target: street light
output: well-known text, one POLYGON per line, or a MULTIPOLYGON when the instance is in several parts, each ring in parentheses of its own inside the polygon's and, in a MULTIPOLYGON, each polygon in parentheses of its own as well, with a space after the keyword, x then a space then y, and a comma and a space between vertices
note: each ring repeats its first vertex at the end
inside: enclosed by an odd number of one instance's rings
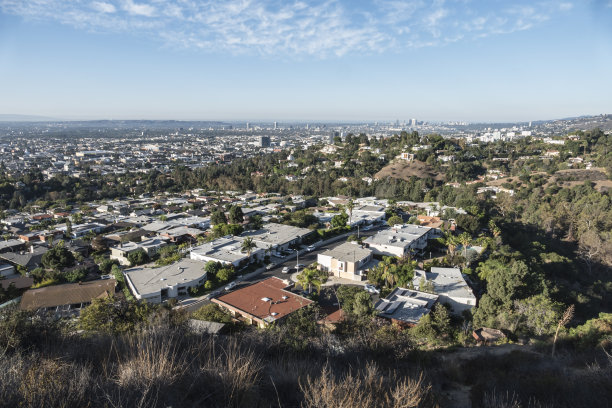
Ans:
POLYGON ((299 249, 295 249, 296 253, 296 272, 299 272, 299 266, 298 268, 299 262, 299 249))

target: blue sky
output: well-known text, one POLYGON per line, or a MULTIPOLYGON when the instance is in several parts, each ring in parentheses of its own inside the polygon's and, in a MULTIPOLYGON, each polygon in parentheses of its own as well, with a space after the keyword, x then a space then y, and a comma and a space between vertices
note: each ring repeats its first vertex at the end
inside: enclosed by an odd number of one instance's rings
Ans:
POLYGON ((612 0, 515 1, 485 0, 376 0, 266 1, 244 0, 210 1, 188 0, 0 0, 0 113, 40 115, 66 119, 131 119, 274 120, 372 121, 416 118, 429 121, 523 121, 612 112, 612 0))

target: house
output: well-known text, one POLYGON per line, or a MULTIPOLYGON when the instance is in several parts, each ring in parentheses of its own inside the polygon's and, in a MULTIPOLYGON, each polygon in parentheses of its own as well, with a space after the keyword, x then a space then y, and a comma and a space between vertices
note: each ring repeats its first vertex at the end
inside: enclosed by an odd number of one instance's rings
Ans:
POLYGON ((388 229, 380 231, 375 235, 368 237, 364 242, 367 246, 373 250, 375 254, 381 255, 402 257, 414 253, 423 251, 426 247, 429 239, 436 238, 435 230, 430 227, 408 224, 400 224, 388 229))
POLYGON ((28 288, 32 286, 34 282, 32 277, 27 277, 19 275, 13 275, 0 280, 0 285, 5 291, 12 285, 16 289, 23 289, 28 288))
POLYGON ((16 266, 21 266, 25 268, 29 271, 41 266, 42 262, 42 257, 48 250, 48 248, 41 246, 30 246, 28 251, 12 252, 0 253, 0 259, 16 266))
POLYGON ((378 312, 378 316, 389 319, 393 322, 405 327, 411 327, 417 324, 422 317, 429 314, 438 300, 439 295, 398 287, 393 290, 387 297, 379 300, 374 307, 378 312))
POLYGON ((420 270, 415 270, 415 274, 413 280, 414 287, 418 289, 422 279, 433 283, 435 293, 439 295, 441 303, 450 305, 452 314, 460 314, 464 311, 473 308, 476 304, 476 298, 471 289, 465 280, 459 268, 452 268, 432 267, 431 272, 427 272, 420 270))
POLYGON ((275 223, 268 223, 263 225, 262 229, 255 231, 247 231, 241 234, 239 238, 244 239, 250 236, 257 247, 265 250, 270 249, 273 254, 278 254, 289 249, 289 247, 301 243, 305 237, 313 233, 310 229, 275 223))
POLYGON ((85 307, 91 303, 93 299, 111 296, 115 294, 116 281, 113 279, 99 280, 80 283, 57 285, 36 289, 27 290, 23 295, 20 304, 20 309, 36 311, 54 314, 57 317, 70 317, 79 314, 81 309, 85 307))
POLYGON ((263 260, 265 251, 259 248, 255 248, 251 251, 250 258, 248 253, 242 252, 241 248, 243 240, 236 237, 226 236, 193 248, 190 253, 190 258, 196 260, 207 262, 209 261, 220 262, 224 264, 230 264, 236 267, 248 264, 254 260, 263 260))
POLYGON ((317 262, 319 265, 319 269, 330 273, 337 277, 351 280, 360 281, 365 278, 365 273, 372 262, 372 252, 370 249, 361 247, 360 245, 347 242, 317 255, 317 262))
POLYGON ((150 257, 157 253, 162 248, 168 245, 167 241, 156 238, 146 239, 140 242, 131 242, 121 243, 115 247, 111 247, 111 253, 110 258, 118 260, 121 265, 130 265, 129 254, 142 250, 150 257))
POLYGON ((15 274, 15 268, 13 265, 5 263, 0 263, 0 278, 7 277, 15 274))
POLYGON ((274 277, 270 278, 231 292, 216 298, 211 299, 211 301, 228 310, 233 316, 253 325, 263 328, 272 323, 281 321, 292 313, 313 303, 313 301, 286 290, 289 285, 281 279, 274 277))
POLYGON ((130 289, 136 298, 140 300, 145 300, 151 303, 160 303, 170 298, 175 298, 181 296, 187 296, 189 288, 194 288, 203 284, 206 280, 206 273, 204 269, 205 264, 201 261, 190 259, 184 259, 167 266, 153 268, 145 267, 138 267, 127 269, 123 272, 127 284, 130 289))
POLYGON ((26 247, 24 242, 20 240, 14 239, 10 239, 5 241, 0 241, 0 253, 9 252, 14 252, 18 251, 25 250, 26 247))

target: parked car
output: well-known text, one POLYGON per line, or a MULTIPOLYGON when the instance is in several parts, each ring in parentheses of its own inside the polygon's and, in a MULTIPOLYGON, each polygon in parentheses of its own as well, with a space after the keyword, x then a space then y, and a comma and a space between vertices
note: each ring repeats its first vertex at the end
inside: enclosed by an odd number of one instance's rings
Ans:
POLYGON ((228 284, 225 288, 226 291, 230 291, 232 289, 236 286, 236 282, 232 282, 228 284))
POLYGON ((370 293, 375 294, 379 294, 380 292, 381 291, 374 286, 375 285, 370 284, 366 284, 363 289, 370 293))
POLYGON ((275 266, 275 264, 271 264, 273 263, 266 265, 266 270, 270 270, 274 268, 275 266))
POLYGON ((363 227, 362 230, 363 231, 368 231, 372 229, 373 227, 371 225, 367 225, 363 227))
POLYGON ((289 272, 290 268, 286 266, 284 267, 283 268, 281 272, 284 274, 290 273, 289 272))
POLYGON ((316 249, 315 246, 311 245, 309 246, 305 249, 309 252, 311 252, 315 250, 316 249))

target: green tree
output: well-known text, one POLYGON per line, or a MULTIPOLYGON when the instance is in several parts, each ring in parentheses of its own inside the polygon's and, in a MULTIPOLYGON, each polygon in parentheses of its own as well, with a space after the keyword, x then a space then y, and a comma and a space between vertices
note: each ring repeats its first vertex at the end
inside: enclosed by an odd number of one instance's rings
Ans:
POLYGON ((233 320, 231 315, 216 304, 212 303, 203 306, 196 311, 192 313, 191 317, 198 320, 209 321, 228 324, 232 324, 233 320))
POLYGON ((371 297, 368 293, 363 290, 357 293, 356 292, 354 299, 352 309, 353 314, 359 317, 367 316, 372 314, 373 308, 371 297))
POLYGON ((392 227, 393 226, 399 224, 403 224, 403 222, 402 218, 396 215, 393 215, 387 220, 387 224, 392 227))
POLYGON ((230 208, 229 213, 229 222, 233 224, 241 224, 244 220, 244 216, 242 210, 240 206, 235 205, 230 208))
POLYGON ((331 220, 331 226, 334 228, 341 228, 346 227, 348 219, 348 215, 344 212, 340 214, 334 215, 331 220))
POLYGON ((522 319, 525 325, 530 331, 539 336, 546 334, 547 335, 551 334, 555 331, 555 327, 561 315, 561 304, 552 300, 547 296, 543 294, 539 294, 528 298, 515 301, 515 308, 517 313, 522 319))
POLYGON ((135 266, 144 264, 150 261, 148 254, 143 250, 141 249, 128 253, 127 259, 130 263, 131 266, 135 266))
POLYGON ((155 308, 149 304, 132 301, 123 300, 109 295, 108 297, 93 299, 91 305, 85 308, 81 313, 79 320, 79 327, 84 330, 96 332, 117 333, 129 332, 135 329, 138 324, 146 322, 155 308))
POLYGON ((319 293, 322 285, 326 281, 327 277, 326 273, 313 268, 305 268, 297 277, 298 282, 303 289, 309 288, 307 289, 311 293, 313 284, 316 288, 319 293))
POLYGON ((42 256, 41 262, 45 268, 58 270, 64 267, 68 267, 74 265, 75 260, 74 256, 64 245, 64 241, 60 241, 42 256))
POLYGON ((216 209, 211 215, 211 225, 227 224, 227 218, 224 212, 220 209, 216 209))
POLYGON ((241 250, 242 252, 246 252, 249 259, 249 261, 251 256, 252 250, 257 247, 256 246, 252 238, 248 237, 243 240, 243 241, 241 245, 241 250))

